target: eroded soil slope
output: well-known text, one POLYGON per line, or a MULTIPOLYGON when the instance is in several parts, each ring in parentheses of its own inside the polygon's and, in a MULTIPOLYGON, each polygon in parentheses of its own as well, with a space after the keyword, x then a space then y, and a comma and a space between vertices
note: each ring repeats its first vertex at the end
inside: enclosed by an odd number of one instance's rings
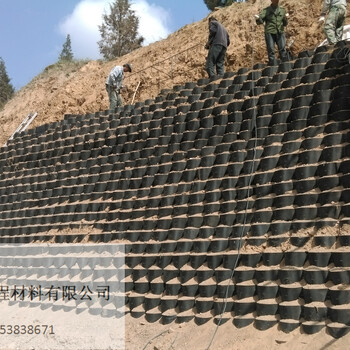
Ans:
MULTIPOLYGON (((49 66, 16 94, 0 113, 0 145, 5 142, 28 113, 37 112, 38 116, 31 127, 63 119, 65 114, 86 114, 108 109, 108 100, 104 85, 107 75, 113 66, 128 62, 133 63, 134 71, 124 80, 129 89, 124 92, 125 103, 140 101, 155 97, 162 89, 171 88, 176 85, 206 77, 204 68, 206 53, 204 47, 208 33, 207 17, 200 21, 186 26, 162 40, 137 50, 123 57, 110 62, 91 61, 82 66, 73 65, 63 66, 57 65, 49 66)), ((263 26, 256 26, 253 15, 269 4, 270 0, 252 0, 245 3, 238 3, 215 12, 215 17, 227 27, 231 37, 231 43, 227 55, 226 70, 235 71, 242 67, 249 67, 258 62, 266 62, 266 52, 263 34, 263 26)), ((292 51, 296 54, 303 50, 313 48, 325 38, 318 21, 322 0, 284 0, 279 3, 286 8, 290 14, 290 22, 287 28, 287 37, 294 40, 292 51)))

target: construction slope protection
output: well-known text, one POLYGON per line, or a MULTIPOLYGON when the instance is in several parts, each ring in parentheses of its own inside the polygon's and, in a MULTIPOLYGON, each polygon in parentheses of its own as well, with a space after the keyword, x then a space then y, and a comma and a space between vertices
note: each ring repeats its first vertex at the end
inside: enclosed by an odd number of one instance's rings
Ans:
MULTIPOLYGON (((203 48, 208 38, 208 17, 198 22, 187 25, 172 34, 167 38, 141 48, 115 60, 106 62, 101 60, 68 64, 57 64, 49 66, 26 86, 22 88, 0 113, 0 145, 4 144, 28 113, 38 112, 38 116, 30 127, 36 127, 44 124, 62 120, 64 114, 85 114, 106 110, 109 105, 105 85, 106 78, 113 67, 129 61, 133 66, 133 74, 126 74, 124 82, 128 89, 122 93, 126 105, 156 97, 161 89, 170 88, 175 85, 182 85, 189 81, 194 81, 207 76, 205 69, 205 58, 208 52, 203 48), (135 101, 132 100, 136 90, 135 101)), ((254 15, 270 4, 270 0, 251 1, 244 3, 236 3, 213 14, 227 28, 232 42, 227 51, 226 68, 231 71, 252 65, 252 62, 264 62, 266 58, 266 50, 264 38, 264 27, 255 25, 254 15)), ((286 29, 287 42, 294 41, 291 49, 296 55, 301 51, 315 47, 324 40, 322 26, 318 21, 323 0, 280 0, 281 5, 285 7, 290 14, 289 24, 286 29)))
POLYGON ((349 332, 350 322, 350 229, 349 180, 350 160, 349 136, 350 86, 349 42, 341 42, 334 48, 320 47, 313 51, 302 51, 295 60, 274 66, 259 64, 217 77, 190 82, 162 91, 157 97, 113 110, 84 115, 66 115, 63 121, 50 123, 16 136, 0 153, 0 244, 41 242, 72 243, 125 243, 125 287, 126 309, 134 316, 145 315, 148 321, 179 322, 195 319, 198 324, 211 320, 233 322, 238 328, 252 323, 259 329, 266 329, 277 323, 284 332, 300 327, 307 333, 314 333, 325 327, 336 338, 349 332))

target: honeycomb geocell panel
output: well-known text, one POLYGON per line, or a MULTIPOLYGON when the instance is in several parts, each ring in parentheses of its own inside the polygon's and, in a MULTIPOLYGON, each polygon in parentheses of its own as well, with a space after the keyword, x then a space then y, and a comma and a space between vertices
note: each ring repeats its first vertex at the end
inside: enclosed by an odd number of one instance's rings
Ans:
MULTIPOLYGON (((349 274, 350 264, 349 154, 349 61, 336 59, 340 48, 349 48, 349 42, 342 42, 334 48, 323 47, 301 53, 297 59, 274 66, 257 65, 210 79, 204 78, 163 90, 155 99, 83 116, 70 115, 60 122, 30 131, 16 137, 0 153, 0 250, 1 277, 14 284, 24 278, 32 283, 45 281, 45 266, 48 281, 62 280, 60 284, 92 278, 98 282, 109 276, 115 267, 124 271, 123 284, 127 295, 125 310, 135 317, 143 315, 150 322, 183 322, 194 319, 197 324, 230 320, 237 328, 251 324, 264 331, 276 324, 286 333, 300 327, 306 334, 314 334, 325 328, 336 338, 348 333, 349 274), (125 248, 125 264, 115 261, 103 250, 121 241, 125 248), (79 256, 82 243, 97 249, 93 259, 79 256), (54 248, 54 256, 47 256, 44 246, 38 252, 35 244, 40 242, 54 248), (75 258, 62 259, 70 254, 75 258)), ((91 309, 91 314, 98 314, 102 307, 96 304, 91 309)), ((118 281, 111 277, 110 282, 113 287, 118 281)), ((106 315, 114 308, 107 304, 106 315)), ((62 303, 54 307, 61 309, 65 307, 62 303)), ((83 313, 85 304, 78 306, 83 313)))

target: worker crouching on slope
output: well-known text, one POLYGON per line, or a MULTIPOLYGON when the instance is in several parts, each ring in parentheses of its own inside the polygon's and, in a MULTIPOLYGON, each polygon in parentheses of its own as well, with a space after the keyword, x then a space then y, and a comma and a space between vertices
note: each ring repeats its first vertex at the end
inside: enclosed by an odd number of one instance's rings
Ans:
POLYGON ((265 23, 265 38, 268 56, 268 65, 276 65, 275 52, 275 44, 277 44, 278 49, 280 58, 283 62, 288 60, 288 56, 286 48, 286 41, 285 37, 284 28, 288 23, 288 15, 283 7, 278 6, 280 0, 271 0, 271 5, 262 10, 261 15, 255 15, 256 23, 259 25, 265 23))
POLYGON ((109 98, 110 105, 109 109, 112 110, 118 107, 123 105, 123 101, 121 95, 121 90, 123 87, 124 72, 132 72, 131 64, 127 63, 122 66, 117 66, 113 68, 107 78, 106 83, 106 88, 109 98))
POLYGON ((321 22, 325 21, 324 30, 327 40, 330 45, 334 45, 338 42, 342 40, 343 33, 343 29, 347 12, 346 8, 347 4, 346 0, 324 0, 323 7, 321 11, 321 16, 319 20, 321 22), (327 14, 327 20, 324 19, 327 14))
POLYGON ((209 78, 215 75, 215 66, 217 75, 224 75, 224 65, 226 54, 227 48, 230 44, 229 34, 222 24, 217 21, 214 17, 209 17, 209 36, 208 41, 204 47, 209 50, 206 60, 206 70, 208 74, 209 78))

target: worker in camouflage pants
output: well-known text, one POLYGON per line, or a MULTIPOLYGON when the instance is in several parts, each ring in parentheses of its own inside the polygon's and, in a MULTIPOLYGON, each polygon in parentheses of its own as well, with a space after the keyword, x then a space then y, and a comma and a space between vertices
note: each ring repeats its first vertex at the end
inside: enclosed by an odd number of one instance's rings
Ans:
POLYGON ((346 0, 324 0, 324 2, 319 21, 321 22, 325 22, 324 27, 324 31, 329 44, 334 46, 337 42, 342 40, 343 28, 347 11, 347 4, 346 0), (327 14, 327 20, 324 19, 327 14))

